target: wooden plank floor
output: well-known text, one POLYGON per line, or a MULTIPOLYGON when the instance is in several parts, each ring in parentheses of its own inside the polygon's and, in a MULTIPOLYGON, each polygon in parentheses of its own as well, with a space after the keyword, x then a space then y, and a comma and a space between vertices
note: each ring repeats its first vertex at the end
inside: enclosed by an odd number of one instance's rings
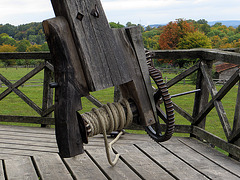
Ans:
POLYGON ((76 157, 63 159, 59 157, 55 137, 54 130, 50 129, 23 127, 7 126, 0 125, 0 180, 9 179, 9 180, 32 179, 66 180, 71 179, 112 179, 116 180, 121 179, 151 179, 165 180, 178 179, 230 179, 228 180, 240 179, 240 163, 220 153, 209 146, 194 139, 190 138, 179 138, 175 137, 168 141, 160 144, 154 142, 146 135, 125 134, 114 146, 114 150, 122 155, 116 167, 111 167, 107 162, 102 136, 98 136, 90 139, 90 143, 85 146, 85 153, 76 157))

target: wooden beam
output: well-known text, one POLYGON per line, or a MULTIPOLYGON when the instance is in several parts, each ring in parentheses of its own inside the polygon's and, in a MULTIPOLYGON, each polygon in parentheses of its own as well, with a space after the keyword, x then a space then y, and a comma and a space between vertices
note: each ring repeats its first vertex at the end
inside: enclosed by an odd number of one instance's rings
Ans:
POLYGON ((42 109, 38 106, 30 99, 23 93, 18 89, 14 86, 16 86, 15 84, 17 83, 13 84, 0 74, 0 78, 8 88, 8 89, 4 91, 4 92, 0 94, 0 100, 1 100, 13 91, 16 95, 17 95, 26 103, 34 110, 40 115, 41 115, 42 111, 42 109))
POLYGON ((127 67, 128 65, 130 75, 132 79, 130 82, 120 85, 120 89, 123 97, 127 99, 132 99, 135 103, 137 107, 140 116, 138 124, 145 126, 155 123, 156 115, 153 113, 157 111, 152 108, 155 108, 155 103, 152 102, 153 98, 153 92, 151 88, 151 84, 148 70, 146 62, 146 58, 145 54, 144 49, 141 45, 139 45, 142 41, 141 36, 140 38, 141 33, 140 28, 134 27, 126 30, 124 29, 113 29, 114 34, 116 39, 118 48, 124 58, 127 62, 127 67), (140 67, 144 65, 146 67, 140 67), (150 80, 146 80, 147 77, 150 80))
POLYGON ((0 52, 0 59, 7 59, 5 60, 10 59, 34 59, 32 60, 41 59, 47 59, 47 60, 51 59, 51 56, 49 52, 0 52))
POLYGON ((205 140, 210 143, 220 148, 238 158, 240 158, 240 147, 236 145, 232 144, 231 144, 216 136, 208 132, 207 131, 196 126, 193 126, 193 134, 200 138, 205 140))
POLYGON ((240 81, 238 87, 238 92, 237 97, 235 109, 234 119, 233 126, 232 134, 230 140, 230 141, 239 146, 240 146, 240 81))
POLYGON ((126 61, 121 55, 119 51, 116 46, 116 42, 112 31, 109 25, 100 1, 101 0, 91 0, 93 1, 85 0, 78 1, 72 0, 51 0, 56 16, 61 16, 65 17, 69 24, 77 50, 80 59, 83 66, 85 76, 90 90, 95 91, 118 85, 126 83, 132 80, 129 76, 128 68, 126 65, 126 61))
POLYGON ((174 110, 177 112, 186 119, 190 122, 192 122, 190 123, 194 122, 194 120, 192 116, 180 107, 176 104, 174 103, 173 102, 174 110))
POLYGON ((185 71, 174 78, 167 82, 167 84, 166 84, 168 88, 169 88, 180 81, 193 73, 199 69, 199 63, 196 64, 190 68, 185 71))
POLYGON ((0 121, 3 122, 9 122, 26 123, 41 124, 54 125, 55 123, 55 122, 54 118, 42 117, 25 116, 18 116, 4 115, 0 115, 0 121))
POLYGON ((70 157, 75 156, 84 152, 83 147, 83 142, 82 137, 79 126, 80 127, 77 116, 77 111, 82 109, 81 97, 89 94, 88 89, 86 81, 84 75, 83 71, 76 48, 68 23, 64 17, 58 17, 53 19, 47 20, 43 22, 43 25, 47 39, 53 59, 54 70, 55 74, 55 81, 57 82, 57 86, 55 89, 55 119, 56 137, 60 155, 63 157, 70 157))
MULTIPOLYGON (((223 127, 226 136, 228 139, 231 134, 231 127, 228 120, 227 116, 221 101, 217 99, 214 101, 214 105, 217 111, 218 115, 223 127)), ((206 64, 202 62, 201 65, 201 70, 203 74, 204 78, 207 83, 210 94, 211 93, 213 99, 215 97, 217 93, 218 93, 213 81, 207 70, 207 68, 208 68, 206 64)), ((224 92, 219 95, 226 94, 230 89, 228 85, 225 93, 224 92)))

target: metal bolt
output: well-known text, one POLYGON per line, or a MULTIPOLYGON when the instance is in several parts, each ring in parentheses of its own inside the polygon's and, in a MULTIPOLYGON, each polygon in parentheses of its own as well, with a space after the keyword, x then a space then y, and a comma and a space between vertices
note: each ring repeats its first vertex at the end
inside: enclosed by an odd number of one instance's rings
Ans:
POLYGON ((79 12, 78 11, 77 16, 76 18, 81 21, 82 21, 82 20, 84 16, 84 15, 79 12))
POLYGON ((97 5, 95 5, 95 10, 94 8, 91 12, 91 16, 92 15, 97 18, 99 18, 99 11, 97 7, 97 5))

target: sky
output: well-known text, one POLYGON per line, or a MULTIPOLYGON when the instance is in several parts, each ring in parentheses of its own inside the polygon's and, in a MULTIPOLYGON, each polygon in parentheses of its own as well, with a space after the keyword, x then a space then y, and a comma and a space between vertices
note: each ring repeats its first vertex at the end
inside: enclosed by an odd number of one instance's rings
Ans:
MULTIPOLYGON (((179 18, 190 19, 196 20, 203 19, 207 20, 208 22, 212 21, 229 20, 240 20, 240 0, 101 0, 104 9, 107 16, 109 22, 118 22, 121 24, 126 25, 127 22, 131 22, 134 24, 148 25, 155 24, 166 24, 179 18)), ((0 24, 4 24, 8 23, 15 25, 26 24, 32 22, 41 22, 47 19, 55 17, 50 0, 1 0, 0 7, 0 24)))

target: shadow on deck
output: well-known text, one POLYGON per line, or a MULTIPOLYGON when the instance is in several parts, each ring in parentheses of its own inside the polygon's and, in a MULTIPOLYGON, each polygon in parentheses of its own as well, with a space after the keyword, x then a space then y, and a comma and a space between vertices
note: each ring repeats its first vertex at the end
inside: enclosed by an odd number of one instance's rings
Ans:
POLYGON ((159 144, 153 141, 146 135, 124 134, 114 146, 114 150, 122 155, 116 167, 111 167, 108 163, 106 158, 103 140, 102 136, 98 136, 91 138, 89 144, 85 146, 85 153, 73 158, 61 159, 59 155, 55 137, 55 133, 53 129, 26 127, 6 126, 0 125, 0 180, 5 179, 65 179, 132 179, 202 179, 240 179, 240 163, 224 155, 212 148, 208 145, 191 138, 174 137, 169 141, 159 144))

